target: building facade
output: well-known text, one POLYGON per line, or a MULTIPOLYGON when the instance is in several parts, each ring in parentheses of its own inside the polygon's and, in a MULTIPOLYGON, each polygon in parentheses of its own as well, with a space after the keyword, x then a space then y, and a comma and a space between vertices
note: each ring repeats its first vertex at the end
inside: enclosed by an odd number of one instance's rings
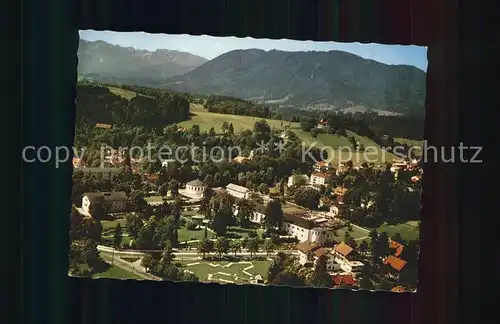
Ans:
POLYGON ((242 199, 248 199, 249 197, 250 191, 248 188, 231 183, 226 186, 226 190, 231 196, 242 199))
POLYGON ((207 186, 203 184, 203 182, 201 180, 197 179, 186 183, 186 193, 190 195, 196 196, 200 196, 201 197, 207 188, 207 186))
POLYGON ((98 200, 102 200, 106 206, 107 212, 112 213, 119 213, 128 211, 130 206, 129 202, 129 198, 125 192, 104 192, 100 193, 85 193, 82 197, 82 208, 85 213, 91 214, 91 209, 92 204, 97 202, 98 200))
POLYGON ((314 185, 318 186, 319 185, 326 185, 327 181, 327 180, 329 177, 329 175, 324 173, 312 173, 310 179, 310 184, 314 186, 314 185))

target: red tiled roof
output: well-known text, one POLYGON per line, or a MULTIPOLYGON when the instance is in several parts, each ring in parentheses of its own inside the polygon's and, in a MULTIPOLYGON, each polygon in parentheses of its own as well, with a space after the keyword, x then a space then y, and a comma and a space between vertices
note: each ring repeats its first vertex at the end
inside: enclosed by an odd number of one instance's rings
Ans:
POLYGON ((325 173, 313 173, 312 172, 311 177, 315 176, 316 177, 323 178, 325 179, 329 177, 329 175, 325 173))
POLYGON ((407 263, 406 261, 396 257, 392 255, 390 255, 385 259, 384 264, 389 265, 395 270, 399 272, 400 271, 405 267, 407 263))
POLYGON ((351 275, 333 275, 332 278, 332 280, 335 286, 343 285, 350 286, 356 285, 356 282, 353 276, 351 275))
POLYGON ((337 245, 336 244, 335 248, 334 248, 336 252, 340 253, 341 255, 346 256, 350 254, 353 250, 353 248, 343 242, 342 242, 337 245))
POLYGON ((389 244, 389 248, 391 249, 395 249, 397 251, 394 254, 395 257, 398 257, 402 254, 404 247, 403 245, 395 241, 391 240, 389 244))

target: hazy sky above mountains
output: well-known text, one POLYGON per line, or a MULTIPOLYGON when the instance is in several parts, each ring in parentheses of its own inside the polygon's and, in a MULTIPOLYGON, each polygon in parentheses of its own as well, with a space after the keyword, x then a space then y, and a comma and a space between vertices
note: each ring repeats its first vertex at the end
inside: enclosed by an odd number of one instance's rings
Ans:
POLYGON ((370 44, 325 42, 299 41, 283 39, 279 40, 245 38, 229 37, 196 36, 184 35, 149 34, 142 32, 121 32, 82 30, 79 35, 82 39, 90 41, 101 40, 111 44, 127 47, 152 51, 159 49, 177 50, 194 54, 208 59, 212 59, 231 50, 257 48, 265 50, 302 51, 322 51, 339 50, 349 52, 368 59, 372 59, 387 64, 399 64, 412 65, 426 71, 427 67, 427 47, 411 46, 370 44))

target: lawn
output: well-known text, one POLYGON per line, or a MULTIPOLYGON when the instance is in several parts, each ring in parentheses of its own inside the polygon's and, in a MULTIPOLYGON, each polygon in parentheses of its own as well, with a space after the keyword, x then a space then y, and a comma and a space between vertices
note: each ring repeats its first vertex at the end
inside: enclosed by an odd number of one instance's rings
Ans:
POLYGON ((416 240, 419 236, 418 222, 411 221, 409 222, 393 225, 383 224, 378 230, 378 232, 386 232, 390 238, 398 232, 404 240, 416 240))
POLYGON ((109 90, 114 94, 123 98, 127 100, 130 100, 136 97, 136 93, 132 91, 127 90, 115 87, 108 86, 109 90))
MULTIPOLYGON (((182 243, 183 242, 190 240, 202 240, 204 237, 205 230, 201 229, 193 231, 187 230, 184 226, 178 229, 178 241, 182 243)), ((209 239, 213 237, 213 233, 209 230, 207 232, 207 236, 209 239)))
MULTIPOLYGON (((352 226, 352 231, 349 231, 350 236, 354 238, 356 241, 360 242, 364 240, 365 238, 368 242, 370 239, 366 236, 370 236, 368 232, 364 231, 359 228, 355 226, 352 226)), ((335 236, 335 240, 342 241, 344 240, 345 234, 347 227, 345 227, 340 229, 336 230, 337 236, 335 236)))
MULTIPOLYGON (((347 137, 332 135, 333 134, 320 133, 317 137, 313 137, 310 132, 301 131, 299 123, 292 123, 285 121, 269 119, 265 119, 271 128, 284 129, 284 125, 290 125, 289 129, 297 135, 308 148, 313 142, 315 147, 322 148, 328 147, 327 151, 333 156, 332 163, 345 162, 350 159, 355 165, 359 165, 364 162, 371 163, 380 163, 386 161, 392 161, 395 156, 391 153, 384 151, 374 142, 369 138, 360 136, 350 131, 347 131, 347 137), (352 136, 366 148, 370 148, 363 152, 352 152, 352 146, 349 140, 352 136), (343 146, 347 149, 340 150, 343 146), (333 154, 330 150, 333 149, 333 154)), ((192 119, 179 123, 180 126, 191 127, 195 124, 199 125, 201 131, 208 131, 212 126, 219 133, 223 122, 232 123, 236 133, 245 130, 252 130, 255 122, 263 119, 256 117, 212 113, 208 112, 199 104, 191 104, 192 119)), ((410 141, 418 143, 420 141, 410 141)))
POLYGON ((136 92, 127 90, 121 88, 109 86, 108 87, 112 93, 123 98, 127 100, 130 100, 136 97, 136 95, 139 95, 144 97, 153 98, 153 97, 142 94, 136 94, 136 92))
POLYGON ((165 199, 167 199, 170 197, 168 196, 161 196, 157 195, 159 196, 152 196, 144 197, 144 200, 147 202, 161 202, 165 199))
POLYGON ((114 229, 119 223, 123 230, 126 226, 126 220, 123 218, 115 218, 117 219, 109 220, 102 220, 101 222, 103 229, 103 231, 113 228, 114 229))
POLYGON ((102 278, 121 279, 140 279, 142 278, 135 274, 116 266, 110 266, 106 271, 99 273, 93 275, 93 278, 102 278))
POLYGON ((256 231, 259 238, 261 238, 264 230, 260 228, 245 228, 238 226, 232 226, 228 228, 227 232, 226 232, 228 237, 233 238, 239 238, 248 237, 248 233, 252 231, 256 231))
MULTIPOLYGON (((255 122, 262 120, 262 118, 256 117, 225 114, 211 113, 205 110, 198 104, 191 104, 190 110, 193 115, 190 120, 179 123, 180 126, 191 128, 195 124, 200 126, 200 131, 209 131, 211 127, 214 127, 217 133, 221 132, 221 127, 224 121, 228 123, 232 123, 236 133, 247 129, 252 130, 255 122)), ((282 128, 280 120, 265 119, 270 126, 278 129, 282 128)), ((299 123, 293 123, 297 129, 298 127, 299 123)), ((283 121, 283 125, 290 123, 283 121)))
POLYGON ((237 260, 229 265, 230 262, 226 261, 208 261, 181 260, 177 261, 173 261, 181 264, 181 270, 188 270, 193 272, 200 280, 204 282, 208 281, 209 274, 213 275, 212 279, 216 281, 223 279, 236 283, 248 283, 251 277, 243 272, 244 270, 253 276, 259 274, 264 278, 266 278, 268 269, 271 262, 267 260, 249 261, 242 261, 240 264, 237 260), (220 271, 224 274, 219 274, 220 271))

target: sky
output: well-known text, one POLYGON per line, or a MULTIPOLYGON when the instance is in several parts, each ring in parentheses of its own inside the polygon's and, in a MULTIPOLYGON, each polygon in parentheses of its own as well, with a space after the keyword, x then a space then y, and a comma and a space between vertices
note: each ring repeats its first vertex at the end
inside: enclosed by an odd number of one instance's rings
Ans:
POLYGON ((285 39, 278 40, 228 37, 216 37, 204 35, 198 36, 184 35, 150 34, 142 32, 122 32, 83 30, 79 33, 82 39, 90 41, 101 40, 111 44, 127 47, 152 51, 159 49, 177 50, 194 54, 210 60, 224 53, 237 49, 245 49, 256 48, 265 50, 302 51, 322 51, 339 50, 349 52, 367 59, 372 59, 379 62, 391 65, 401 64, 414 66, 424 71, 427 69, 427 48, 418 46, 387 45, 373 44, 326 42, 300 41, 285 39))

